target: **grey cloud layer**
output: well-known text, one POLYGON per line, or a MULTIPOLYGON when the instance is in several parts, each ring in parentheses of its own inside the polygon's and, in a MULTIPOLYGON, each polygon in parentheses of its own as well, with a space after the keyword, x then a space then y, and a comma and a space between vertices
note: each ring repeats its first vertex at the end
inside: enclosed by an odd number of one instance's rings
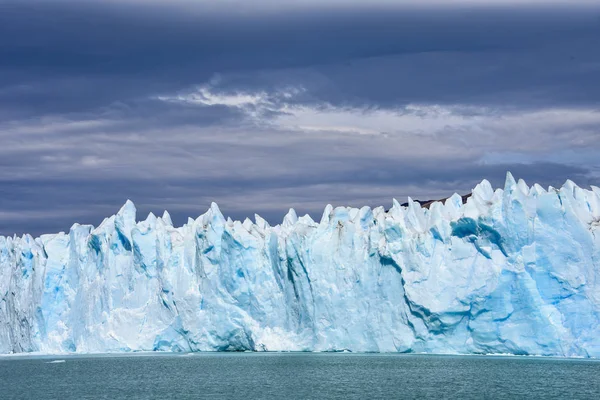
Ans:
POLYGON ((77 5, 61 2, 4 2, 0 20, 0 234, 65 230, 75 221, 97 224, 129 198, 135 201, 141 214, 169 209, 178 224, 203 212, 211 201, 218 201, 225 213, 240 219, 258 212, 276 224, 289 206, 318 215, 326 203, 388 205, 393 197, 433 198, 466 191, 484 177, 499 186, 507 169, 532 182, 559 185, 568 177, 583 185, 598 184, 600 162, 594 160, 600 143, 600 8, 576 9, 426 9, 355 10, 351 7, 290 13, 252 14, 155 13, 134 3, 77 5))

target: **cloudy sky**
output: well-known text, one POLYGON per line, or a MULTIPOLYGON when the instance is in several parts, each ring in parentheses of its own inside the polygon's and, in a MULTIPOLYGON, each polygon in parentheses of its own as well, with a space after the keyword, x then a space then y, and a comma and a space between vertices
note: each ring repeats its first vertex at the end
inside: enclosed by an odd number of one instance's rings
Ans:
POLYGON ((419 1, 415 0, 355 2, 341 1, 177 1, 166 3, 145 0, 72 2, 64 1, 0 0, 0 235, 65 231, 75 222, 98 224, 105 217, 115 213, 128 197, 136 203, 139 218, 168 209, 177 225, 201 214, 216 200, 224 214, 239 219, 259 213, 272 224, 279 223, 289 207, 319 218, 325 205, 390 206, 392 198, 432 199, 467 192, 483 178, 501 186, 507 169, 528 182, 559 186, 569 177, 582 186, 600 185, 600 4, 596 1, 419 1))

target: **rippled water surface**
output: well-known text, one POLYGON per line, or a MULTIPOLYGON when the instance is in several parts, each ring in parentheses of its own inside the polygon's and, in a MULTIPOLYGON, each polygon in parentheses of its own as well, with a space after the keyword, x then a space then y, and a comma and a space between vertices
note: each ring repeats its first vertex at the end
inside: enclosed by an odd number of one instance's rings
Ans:
POLYGON ((322 398, 355 399, 395 398, 408 399, 418 398, 503 399, 527 398, 562 399, 600 399, 600 361, 525 357, 444 356, 386 354, 278 353, 207 353, 188 355, 154 355, 37 357, 0 357, 0 399, 30 398, 43 399, 49 398, 72 399, 168 398, 187 399, 207 398, 224 399, 299 399, 322 398))

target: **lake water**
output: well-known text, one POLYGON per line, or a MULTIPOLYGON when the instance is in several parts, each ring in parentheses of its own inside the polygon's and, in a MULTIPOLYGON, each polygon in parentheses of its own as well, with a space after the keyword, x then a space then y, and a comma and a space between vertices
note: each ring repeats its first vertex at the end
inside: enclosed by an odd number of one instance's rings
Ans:
POLYGON ((204 353, 189 355, 168 355, 144 354, 120 356, 0 357, 0 399, 34 398, 39 399, 77 399, 166 398, 189 399, 207 398, 218 399, 308 399, 312 398, 361 399, 393 398, 404 399, 422 398, 449 399, 505 399, 528 398, 561 399, 600 399, 600 361, 525 357, 446 356, 387 354, 284 353, 204 353))

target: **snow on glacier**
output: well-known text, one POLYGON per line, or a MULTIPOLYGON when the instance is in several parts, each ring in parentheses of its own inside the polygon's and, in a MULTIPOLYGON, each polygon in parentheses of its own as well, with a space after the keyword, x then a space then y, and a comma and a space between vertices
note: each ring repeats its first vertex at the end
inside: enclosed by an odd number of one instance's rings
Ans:
POLYGON ((0 237, 0 352, 79 352, 255 350, 364 351, 454 353, 498 353, 600 357, 600 188, 585 190, 568 181, 560 189, 529 186, 508 174, 504 189, 493 190, 488 181, 481 182, 464 205, 458 194, 425 208, 410 200, 407 208, 394 201, 391 210, 327 206, 319 223, 290 211, 280 225, 272 227, 257 214, 255 222, 226 220, 214 203, 205 214, 179 228, 174 228, 168 213, 136 223, 136 209, 129 200, 116 215, 104 220, 99 227, 75 224, 70 232, 32 237, 0 237))

